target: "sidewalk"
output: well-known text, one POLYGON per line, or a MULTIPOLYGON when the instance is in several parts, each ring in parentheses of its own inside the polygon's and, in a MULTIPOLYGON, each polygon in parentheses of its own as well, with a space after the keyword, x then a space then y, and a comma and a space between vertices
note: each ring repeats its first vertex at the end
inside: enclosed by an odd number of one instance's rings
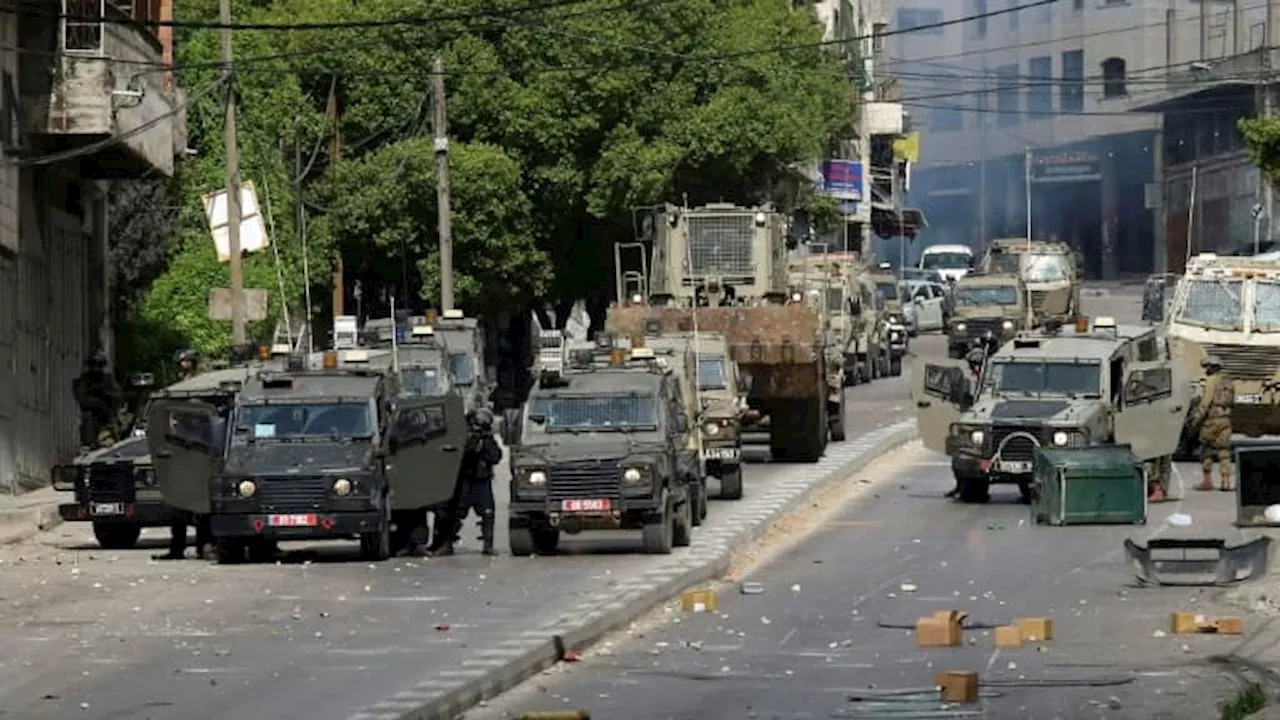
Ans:
POLYGON ((16 495, 0 495, 0 544, 7 544, 19 542, 41 531, 47 530, 61 524, 61 519, 58 514, 58 505, 67 494, 58 492, 51 487, 46 487, 16 495))

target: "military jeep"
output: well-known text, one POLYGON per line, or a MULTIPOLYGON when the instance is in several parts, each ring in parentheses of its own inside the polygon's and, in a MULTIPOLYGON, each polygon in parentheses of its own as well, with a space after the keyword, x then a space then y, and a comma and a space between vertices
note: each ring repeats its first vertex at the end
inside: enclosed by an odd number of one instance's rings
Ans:
POLYGON ((1117 327, 1112 318, 1097 318, 1092 326, 1083 318, 1071 329, 1055 323, 1020 333, 991 356, 978 382, 972 384, 967 362, 952 359, 922 362, 913 379, 912 399, 916 403, 921 439, 927 448, 949 455, 962 502, 987 502, 991 483, 1017 484, 1025 501, 1030 499, 1033 455, 1037 447, 1073 447, 1126 443, 1147 466, 1149 477, 1167 485, 1189 395, 1188 381, 1169 357, 1163 340, 1152 327, 1117 327))
POLYGON ((956 359, 964 358, 975 339, 992 338, 1001 346, 1029 325, 1025 287, 1017 277, 997 275, 993 276, 969 274, 957 281, 952 291, 954 310, 946 329, 948 340, 948 357, 956 359))

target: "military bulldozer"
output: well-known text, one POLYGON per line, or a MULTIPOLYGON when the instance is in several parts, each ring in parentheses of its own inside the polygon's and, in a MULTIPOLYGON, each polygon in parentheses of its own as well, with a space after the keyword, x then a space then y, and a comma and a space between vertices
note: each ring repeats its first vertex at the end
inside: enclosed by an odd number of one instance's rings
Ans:
POLYGON ((667 206, 645 216, 638 242, 621 244, 615 248, 618 302, 606 312, 606 331, 619 336, 642 336, 670 332, 710 332, 723 334, 746 383, 748 410, 743 419, 742 438, 744 447, 761 444, 764 436, 774 459, 815 462, 822 457, 829 437, 843 438, 843 364, 829 360, 821 309, 806 302, 805 292, 789 283, 785 218, 771 207, 747 208, 729 204, 713 204, 691 209, 667 206), (623 262, 627 252, 639 258, 639 270, 623 262))

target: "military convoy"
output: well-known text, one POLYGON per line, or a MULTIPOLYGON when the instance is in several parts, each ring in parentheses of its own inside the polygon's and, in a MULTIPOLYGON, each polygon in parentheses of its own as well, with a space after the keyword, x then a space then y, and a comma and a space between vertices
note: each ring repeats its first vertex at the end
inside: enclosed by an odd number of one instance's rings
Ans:
POLYGON ((1096 318, 1092 324, 1082 316, 1072 330, 1055 322, 1021 333, 991 356, 981 378, 973 383, 966 362, 955 360, 922 361, 913 379, 912 398, 916 405, 921 436, 925 447, 949 455, 962 502, 987 502, 992 483, 1017 484, 1025 501, 1030 499, 1033 457, 1037 447, 1070 448, 1113 443, 1127 445, 1147 467, 1148 477, 1166 486, 1190 390, 1179 364, 1172 362, 1155 327, 1118 327, 1112 318, 1096 318))
POLYGON ((1004 238, 991 241, 982 260, 981 270, 988 275, 1005 274, 1019 276, 1028 290, 1035 325, 1051 319, 1063 322, 1073 322, 1080 309, 1080 281, 1077 256, 1068 244, 1057 242, 1029 241, 1024 238, 1004 238))
POLYGON ((1003 345, 1021 331, 1029 328, 1031 321, 1026 302, 1027 294, 1023 284, 1017 276, 970 274, 958 279, 952 290, 953 312, 946 329, 949 358, 962 359, 975 340, 992 339, 996 345, 1003 345))

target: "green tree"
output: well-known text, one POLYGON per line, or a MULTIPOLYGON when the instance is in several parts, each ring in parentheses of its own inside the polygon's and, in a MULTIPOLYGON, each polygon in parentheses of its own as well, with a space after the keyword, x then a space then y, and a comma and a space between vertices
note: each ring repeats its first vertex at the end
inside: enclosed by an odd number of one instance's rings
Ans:
POLYGON ((1251 159, 1261 170, 1268 181, 1274 184, 1280 181, 1280 118, 1267 117, 1240 119, 1238 126, 1244 138, 1246 147, 1251 159))

